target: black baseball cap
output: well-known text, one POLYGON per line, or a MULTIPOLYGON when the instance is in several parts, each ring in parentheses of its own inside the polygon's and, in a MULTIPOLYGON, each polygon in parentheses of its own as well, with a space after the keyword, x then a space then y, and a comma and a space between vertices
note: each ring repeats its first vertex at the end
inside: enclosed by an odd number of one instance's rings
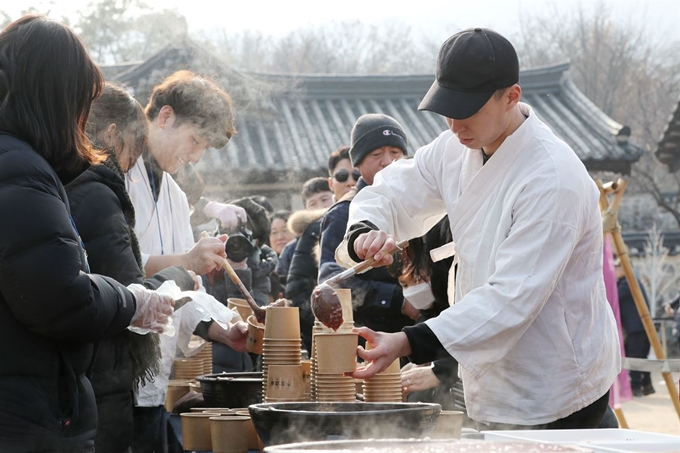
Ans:
POLYGON ((424 97, 417 110, 428 110, 453 119, 465 119, 477 113, 498 89, 509 87, 519 82, 519 63, 515 49, 508 40, 493 30, 482 28, 471 28, 457 33, 444 42, 439 51, 436 68, 436 80, 424 97))

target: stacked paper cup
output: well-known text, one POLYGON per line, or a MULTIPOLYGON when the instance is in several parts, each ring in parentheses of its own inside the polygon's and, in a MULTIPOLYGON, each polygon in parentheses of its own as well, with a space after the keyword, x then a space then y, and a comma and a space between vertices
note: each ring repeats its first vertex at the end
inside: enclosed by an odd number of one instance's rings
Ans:
POLYGON ((351 302, 351 293, 349 289, 335 289, 342 305, 344 322, 336 332, 316 320, 313 330, 311 377, 311 396, 314 401, 323 402, 351 402, 356 401, 356 388, 353 377, 343 375, 347 372, 353 372, 356 367, 356 350, 358 342, 358 335, 352 332, 353 324, 353 314, 351 302))
POLYGON ((263 396, 265 402, 298 401, 303 400, 303 387, 301 361, 301 347, 299 313, 299 307, 267 307, 266 319, 264 333, 262 360, 263 366, 263 396), (269 368, 273 366, 271 377, 269 373, 269 368))
POLYGON ((302 375, 304 386, 304 401, 312 401, 311 396, 311 370, 312 360, 301 360, 302 375))
POLYGON ((364 402, 402 402, 402 391, 400 373, 400 362, 397 358, 387 369, 379 373, 368 379, 364 380, 363 387, 364 402))
POLYGON ((174 361, 174 380, 194 380, 196 377, 204 374, 204 366, 202 358, 198 358, 195 356, 190 358, 176 359, 174 361))
POLYGON ((201 347, 200 351, 195 355, 196 359, 201 360, 203 364, 203 368, 202 375, 212 374, 212 343, 206 341, 201 347))
POLYGON ((268 367, 267 381, 265 402, 289 402, 302 401, 304 398, 304 381, 303 379, 301 365, 282 365, 270 364, 268 367))

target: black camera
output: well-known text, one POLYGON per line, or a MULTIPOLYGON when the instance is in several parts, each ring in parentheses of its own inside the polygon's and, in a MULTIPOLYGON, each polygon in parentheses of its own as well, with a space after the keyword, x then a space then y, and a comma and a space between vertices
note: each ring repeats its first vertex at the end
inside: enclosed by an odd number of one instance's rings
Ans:
POLYGON ((228 232, 228 238, 225 244, 225 251, 229 259, 234 262, 240 262, 251 256, 255 250, 256 246, 252 237, 252 231, 247 228, 245 224, 241 224, 237 230, 228 232))

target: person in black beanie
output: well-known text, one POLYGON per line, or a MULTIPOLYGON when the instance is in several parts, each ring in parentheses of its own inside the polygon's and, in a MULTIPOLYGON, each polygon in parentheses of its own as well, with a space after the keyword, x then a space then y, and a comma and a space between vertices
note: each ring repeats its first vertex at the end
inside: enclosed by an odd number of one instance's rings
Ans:
MULTIPOLYGON (((325 214, 321 222, 321 252, 318 281, 322 282, 344 270, 335 260, 335 250, 342 241, 347 225, 350 202, 359 191, 372 184, 376 173, 389 165, 394 161, 407 156, 407 137, 401 125, 393 117, 375 113, 363 115, 358 118, 352 129, 349 154, 352 165, 358 169, 361 175, 357 185, 331 207, 325 214)), ((383 331, 396 332, 405 326, 413 324, 413 320, 417 319, 419 312, 404 300, 401 287, 396 277, 385 268, 372 270, 346 280, 342 287, 351 289, 355 324, 366 326, 383 331)))
POLYGON ((351 146, 349 152, 351 162, 353 166, 358 168, 364 181, 368 185, 373 184, 373 178, 377 172, 391 163, 391 162, 407 155, 407 139, 402 127, 394 118, 383 114, 365 114, 358 118, 352 129, 351 136, 351 146))

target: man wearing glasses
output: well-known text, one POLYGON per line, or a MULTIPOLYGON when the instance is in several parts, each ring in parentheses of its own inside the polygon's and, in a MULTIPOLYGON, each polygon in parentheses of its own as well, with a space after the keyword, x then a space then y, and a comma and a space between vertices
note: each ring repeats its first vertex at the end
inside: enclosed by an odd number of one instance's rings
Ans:
MULTIPOLYGON (((351 145, 348 150, 339 149, 331 155, 329 162, 330 184, 337 201, 324 215, 321 225, 321 254, 318 281, 322 282, 344 270, 335 260, 335 250, 342 241, 346 230, 349 213, 350 202, 361 189, 372 184, 377 172, 407 155, 407 139, 402 127, 394 118, 381 114, 366 114, 358 118, 351 132, 351 145)), ((404 300, 400 283, 385 269, 386 268, 372 270, 346 280, 341 286, 351 289, 354 309, 354 320, 357 325, 378 326, 382 331, 396 332, 406 325, 412 324, 411 319, 416 319, 420 313, 404 300)))
POLYGON ((329 175, 328 182, 336 201, 340 200, 345 194, 349 192, 351 188, 355 186, 362 173, 352 165, 349 154, 350 147, 345 145, 332 152, 328 162, 328 167, 329 175))

